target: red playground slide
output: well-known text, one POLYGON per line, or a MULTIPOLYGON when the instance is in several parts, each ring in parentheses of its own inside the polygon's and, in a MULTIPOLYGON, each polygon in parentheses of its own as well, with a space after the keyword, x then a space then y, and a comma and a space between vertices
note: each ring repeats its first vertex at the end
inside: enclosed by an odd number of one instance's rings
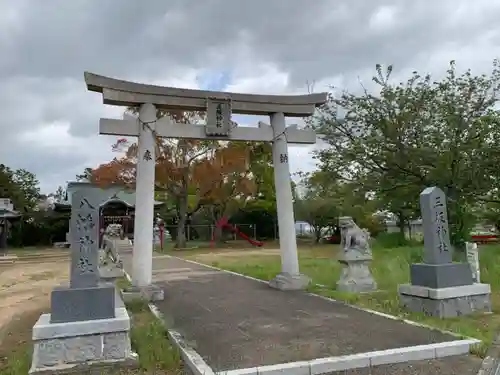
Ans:
MULTIPOLYGON (((242 232, 237 228, 228 223, 228 220, 225 216, 218 221, 215 227, 220 228, 224 228, 228 229, 234 233, 235 233, 247 241, 254 246, 261 247, 265 244, 264 243, 259 241, 254 240, 250 238, 244 233, 242 232)), ((211 242, 211 247, 214 247, 215 243, 215 231, 214 231, 211 242)))

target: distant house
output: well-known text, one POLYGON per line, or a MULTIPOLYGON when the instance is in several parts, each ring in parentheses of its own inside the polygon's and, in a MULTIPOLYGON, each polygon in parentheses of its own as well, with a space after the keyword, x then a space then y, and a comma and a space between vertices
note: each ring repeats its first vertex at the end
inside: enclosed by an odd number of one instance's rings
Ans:
MULTIPOLYGON (((100 190, 105 198, 100 208, 99 217, 99 228, 104 229, 110 224, 122 224, 124 235, 129 238, 133 238, 135 211, 135 192, 120 185, 112 185, 106 188, 102 188, 89 182, 69 182, 66 189, 66 195, 63 201, 59 202, 54 202, 54 210, 60 212, 71 212, 72 198, 73 193, 83 187, 100 190)), ((155 208, 159 208, 164 204, 163 202, 155 201, 155 208)))
POLYGON ((310 224, 304 221, 296 221, 295 224, 296 234, 299 235, 310 235, 313 231, 313 230, 310 224))

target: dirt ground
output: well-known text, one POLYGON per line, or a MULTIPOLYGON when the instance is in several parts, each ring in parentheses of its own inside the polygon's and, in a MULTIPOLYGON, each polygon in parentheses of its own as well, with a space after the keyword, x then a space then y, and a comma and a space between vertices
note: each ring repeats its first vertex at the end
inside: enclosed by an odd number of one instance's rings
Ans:
POLYGON ((280 254, 280 249, 259 249, 255 250, 251 249, 239 250, 233 250, 217 249, 211 252, 195 254, 194 257, 199 260, 205 260, 209 261, 218 258, 230 257, 234 257, 261 256, 275 256, 280 254))
POLYGON ((6 326, 14 317, 34 311, 38 312, 49 308, 50 293, 53 288, 68 279, 69 271, 68 259, 63 257, 49 258, 40 257, 39 259, 19 260, 12 264, 0 265, 0 343, 2 339, 2 328, 6 326))

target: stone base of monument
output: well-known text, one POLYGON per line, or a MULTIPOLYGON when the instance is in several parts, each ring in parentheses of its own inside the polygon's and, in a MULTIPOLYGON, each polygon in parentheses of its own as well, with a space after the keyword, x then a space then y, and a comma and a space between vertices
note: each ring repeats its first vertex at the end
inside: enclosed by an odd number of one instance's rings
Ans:
POLYGON ((372 276, 369 266, 372 260, 372 256, 360 256, 354 257, 344 256, 338 260, 342 267, 341 275, 337 283, 337 290, 344 292, 355 293, 371 292, 377 290, 377 285, 372 276))
POLYGON ((95 287, 75 288, 67 288, 63 286, 54 288, 51 294, 51 314, 49 314, 52 323, 61 323, 80 320, 85 321, 85 320, 106 319, 113 317, 116 311, 115 304, 115 287, 112 285, 99 285, 95 287))
POLYGON ((435 289, 432 288, 407 284, 399 286, 400 304, 409 311, 423 313, 427 315, 442 318, 448 318, 466 315, 476 312, 491 312, 491 288, 489 284, 484 284, 478 283, 476 284, 466 285, 454 287, 435 289))
POLYGON ((164 292, 163 288, 153 284, 145 287, 137 287, 133 286, 126 289, 122 291, 122 297, 125 302, 129 302, 138 299, 143 299, 149 301, 160 301, 164 300, 164 292))
POLYGON ((56 373, 73 371, 82 366, 124 364, 128 367, 134 364, 137 360, 137 355, 131 351, 129 332, 130 332, 130 319, 126 309, 124 307, 115 309, 115 318, 60 323, 51 323, 51 314, 42 314, 33 328, 33 337, 34 349, 30 374, 56 373))
POLYGON ((312 280, 310 278, 302 274, 294 275, 287 273, 282 272, 276 276, 276 277, 269 281, 269 286, 273 288, 285 291, 300 290, 305 290, 312 280))
POLYGON ((431 264, 421 263, 419 264, 411 264, 410 269, 410 276, 411 284, 417 286, 423 286, 436 289, 454 287, 473 284, 473 280, 471 270, 468 263, 457 263, 431 264))

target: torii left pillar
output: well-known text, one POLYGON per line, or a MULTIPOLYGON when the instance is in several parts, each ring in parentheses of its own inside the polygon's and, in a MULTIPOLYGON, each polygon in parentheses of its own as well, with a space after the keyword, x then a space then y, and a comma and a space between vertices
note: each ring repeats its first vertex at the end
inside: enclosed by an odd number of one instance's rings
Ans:
POLYGON ((139 112, 138 124, 139 128, 138 133, 138 145, 136 179, 136 194, 134 228, 133 260, 132 261, 132 283, 133 289, 149 300, 163 300, 163 290, 157 287, 152 284, 153 229, 154 213, 155 174, 156 154, 155 156, 156 144, 155 132, 157 119, 156 106, 150 103, 146 103, 141 106, 139 112))

